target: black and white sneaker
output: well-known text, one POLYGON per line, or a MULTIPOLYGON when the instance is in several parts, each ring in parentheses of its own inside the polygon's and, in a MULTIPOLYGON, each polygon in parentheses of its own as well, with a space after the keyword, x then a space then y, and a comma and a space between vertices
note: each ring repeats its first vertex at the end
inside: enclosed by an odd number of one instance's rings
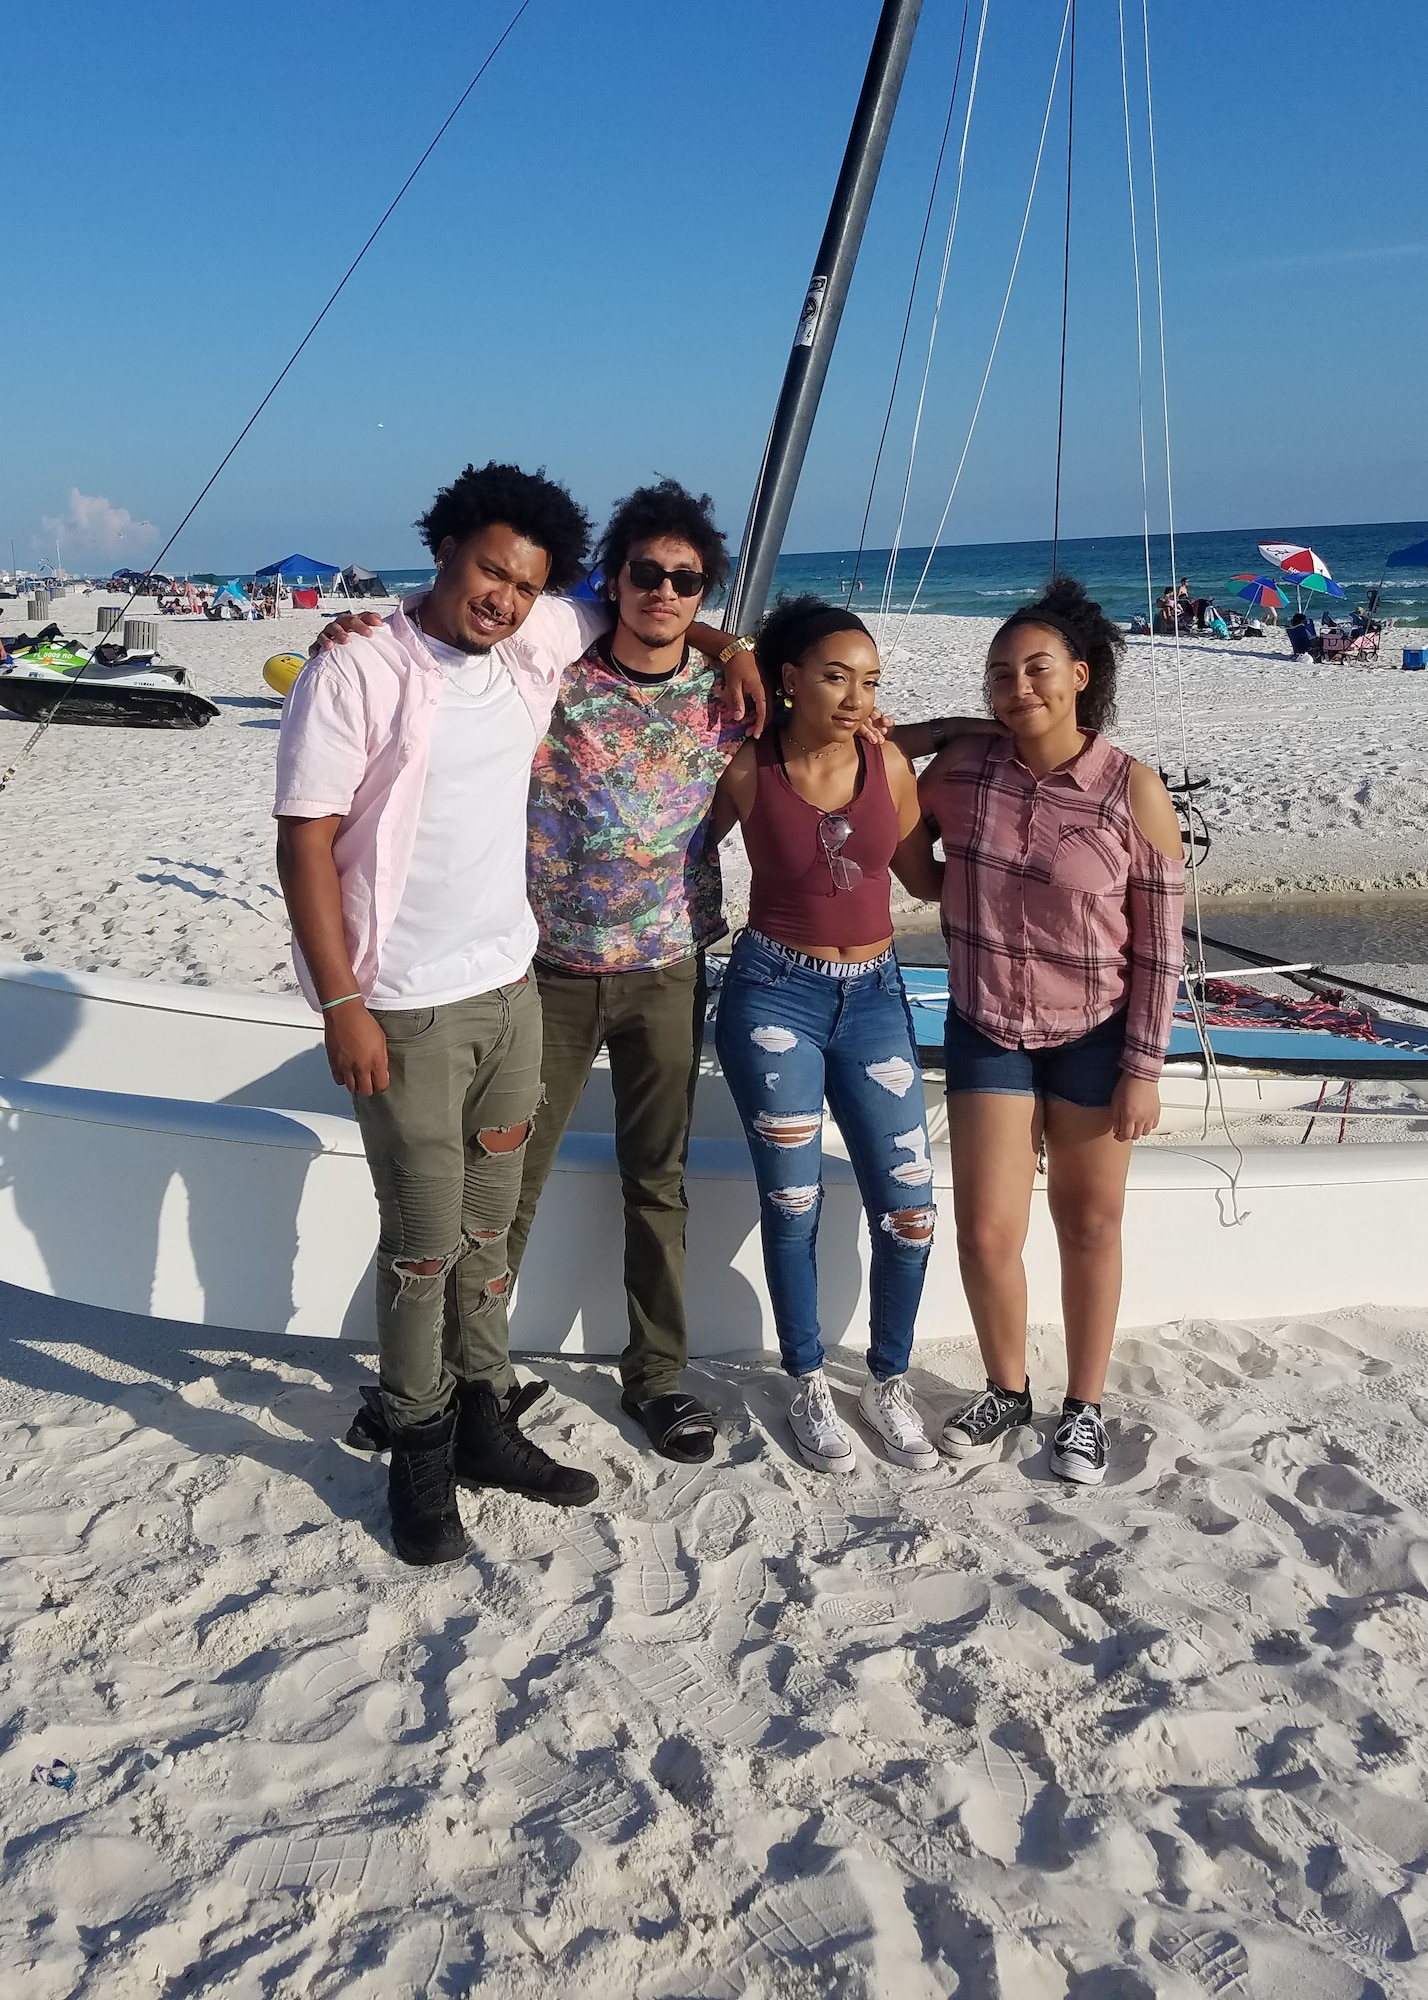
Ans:
POLYGON ((1050 1462, 1052 1473, 1074 1483, 1097 1485, 1104 1481, 1109 1455, 1108 1437, 1099 1405, 1068 1398, 1064 1401, 1061 1419, 1054 1434, 1050 1462))
POLYGON ((945 1421, 940 1436, 940 1449, 961 1467, 984 1463, 997 1454, 1004 1438, 1012 1431, 1030 1424, 1033 1412, 1029 1380, 1020 1394, 1013 1394, 988 1379, 986 1391, 945 1421))

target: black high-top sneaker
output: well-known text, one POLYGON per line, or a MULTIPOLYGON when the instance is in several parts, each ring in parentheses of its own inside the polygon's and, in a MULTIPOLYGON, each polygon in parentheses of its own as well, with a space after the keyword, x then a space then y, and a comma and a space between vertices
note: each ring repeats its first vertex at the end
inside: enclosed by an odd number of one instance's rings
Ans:
POLYGON ((456 1413, 450 1410, 418 1426, 389 1426, 390 1460, 388 1486, 394 1547, 401 1560, 415 1566, 430 1566, 459 1560, 470 1549, 457 1504, 453 1459, 456 1413))
POLYGON ((559 1464, 520 1431, 516 1417, 508 1412, 487 1384, 458 1383, 455 1446, 455 1476, 462 1485, 475 1488, 491 1487, 562 1506, 588 1505, 599 1496, 598 1479, 583 1470, 559 1464))
POLYGON ((1030 1424, 1033 1413, 1029 1379, 1020 1394, 1014 1394, 988 1379, 986 1391, 945 1421, 940 1435, 940 1448, 961 1467, 984 1463, 998 1453, 1006 1436, 1012 1431, 1030 1424))
POLYGON ((1065 1480, 1091 1485, 1103 1483, 1108 1463, 1108 1437, 1099 1405, 1068 1397, 1064 1399, 1062 1416, 1054 1434, 1050 1462, 1052 1472, 1065 1480))

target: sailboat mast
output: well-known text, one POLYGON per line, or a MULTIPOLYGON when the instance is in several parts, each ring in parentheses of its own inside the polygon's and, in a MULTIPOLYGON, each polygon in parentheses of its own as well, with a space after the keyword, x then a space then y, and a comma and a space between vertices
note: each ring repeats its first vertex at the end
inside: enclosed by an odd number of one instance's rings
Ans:
POLYGON ((920 14, 923 0, 885 0, 827 222, 801 312, 754 495, 724 621, 726 630, 748 630, 763 612, 797 486, 920 14))

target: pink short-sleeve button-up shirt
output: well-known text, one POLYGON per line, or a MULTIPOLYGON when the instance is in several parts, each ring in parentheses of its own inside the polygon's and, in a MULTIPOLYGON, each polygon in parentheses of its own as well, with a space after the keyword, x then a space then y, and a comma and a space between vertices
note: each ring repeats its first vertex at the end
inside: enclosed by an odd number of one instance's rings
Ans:
MULTIPOLYGON (((415 838, 443 672, 412 616, 423 597, 408 597, 383 625, 315 657, 303 668, 286 701, 279 739, 274 817, 321 818, 336 815, 342 820, 333 843, 346 937, 358 986, 365 998, 376 980, 380 954, 402 896, 415 838)), ((517 632, 493 650, 513 681, 533 720, 532 751, 547 731, 563 673, 611 623, 607 607, 571 598, 541 596, 517 632)), ((315 1006, 316 994, 306 966, 295 947, 295 968, 304 994, 315 1006)))

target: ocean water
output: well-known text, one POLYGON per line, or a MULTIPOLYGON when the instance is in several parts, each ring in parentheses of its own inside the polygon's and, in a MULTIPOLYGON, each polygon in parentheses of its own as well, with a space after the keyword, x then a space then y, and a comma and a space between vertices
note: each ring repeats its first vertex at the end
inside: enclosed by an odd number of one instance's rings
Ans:
MULTIPOLYGON (((1313 608, 1348 611, 1382 580, 1381 615, 1403 623, 1428 624, 1428 567, 1384 570, 1388 552, 1428 537, 1428 522, 1261 528, 1177 535, 1173 570, 1167 536, 1151 537, 1153 592, 1187 574, 1193 594, 1233 605, 1237 573, 1275 574, 1258 554, 1259 541, 1305 543, 1319 554, 1346 592, 1346 600, 1313 598, 1313 608)), ((916 608, 927 613, 1000 617, 1038 591, 1050 574, 1052 549, 1049 541, 943 546, 934 553, 916 608)), ((1079 578, 1114 617, 1125 619, 1146 608, 1144 543, 1138 535, 1061 541, 1058 567, 1079 578)), ((863 588, 851 590, 852 606, 863 613, 878 607, 891 554, 885 550, 850 551, 785 554, 777 566, 774 593, 811 591, 839 602, 847 600, 856 575, 863 588)), ((902 550, 893 581, 892 606, 906 610, 929 552, 925 547, 902 550)), ((431 581, 431 569, 380 572, 393 589, 416 590, 431 581)), ((1292 586, 1283 591, 1293 605, 1292 586)))

